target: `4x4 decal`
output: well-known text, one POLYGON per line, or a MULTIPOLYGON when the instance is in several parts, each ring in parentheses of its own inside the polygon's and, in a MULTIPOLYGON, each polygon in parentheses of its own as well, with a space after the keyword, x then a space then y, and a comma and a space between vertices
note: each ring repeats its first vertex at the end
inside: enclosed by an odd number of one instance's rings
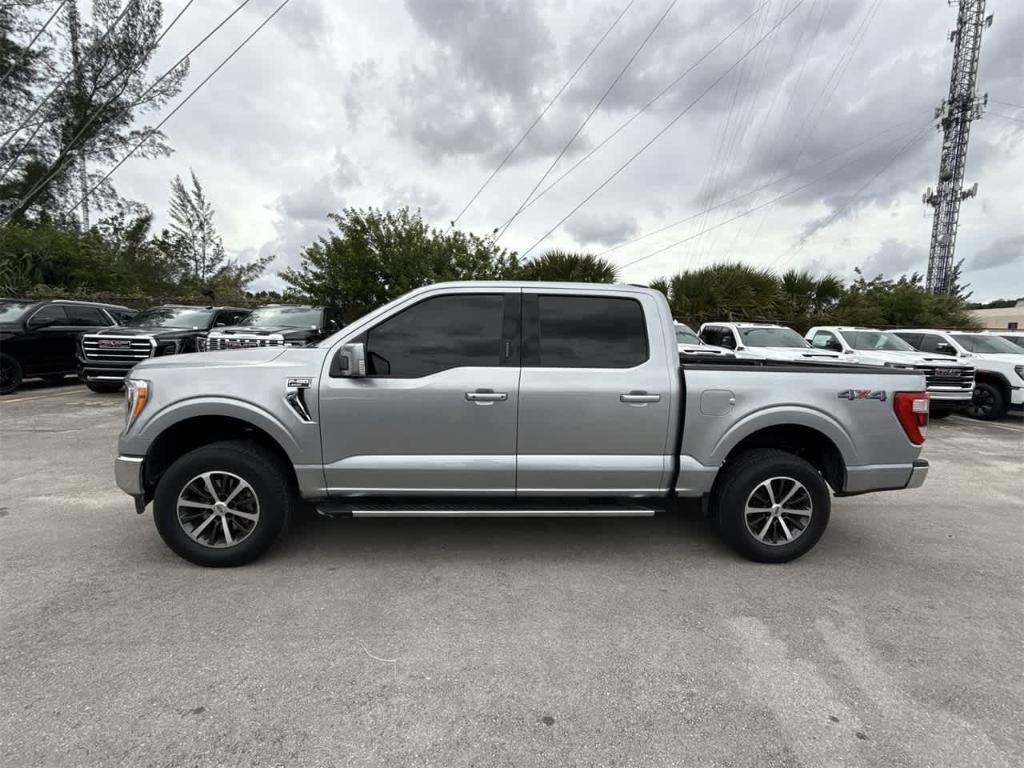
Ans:
POLYGON ((887 395, 884 390, 854 389, 849 389, 838 392, 838 398, 852 400, 871 400, 886 401, 887 395))

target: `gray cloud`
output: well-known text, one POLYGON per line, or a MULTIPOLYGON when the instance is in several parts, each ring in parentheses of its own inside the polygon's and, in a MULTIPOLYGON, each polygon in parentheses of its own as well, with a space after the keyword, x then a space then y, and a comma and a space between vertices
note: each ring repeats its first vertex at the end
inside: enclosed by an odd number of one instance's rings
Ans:
POLYGON ((638 224, 635 218, 631 215, 623 213, 616 215, 601 215, 589 213, 583 213, 566 223, 566 230, 580 243, 586 245, 595 244, 605 246, 614 245, 637 234, 638 230, 638 224))
POLYGON ((1014 235, 995 240, 986 247, 980 250, 971 258, 967 260, 966 265, 969 269, 981 271, 1018 262, 1024 255, 1024 235, 1014 235))
POLYGON ((880 274, 891 278, 917 270, 921 271, 927 260, 928 252, 925 246, 918 244, 912 244, 892 238, 883 241, 877 250, 859 265, 862 273, 869 280, 880 274))

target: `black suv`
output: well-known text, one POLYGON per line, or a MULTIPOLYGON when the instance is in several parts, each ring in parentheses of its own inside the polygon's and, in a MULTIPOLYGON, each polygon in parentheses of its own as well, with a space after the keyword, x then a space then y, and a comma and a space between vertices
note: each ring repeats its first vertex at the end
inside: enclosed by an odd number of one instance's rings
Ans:
POLYGON ((151 357, 196 351, 198 339, 215 327, 236 325, 250 313, 249 309, 234 307, 202 307, 178 305, 165 305, 142 311, 122 326, 82 335, 78 358, 79 372, 89 388, 96 392, 111 392, 119 390, 123 385, 123 379, 138 362, 151 357))
POLYGON ((76 347, 78 337, 84 332, 93 331, 127 321, 134 313, 129 307, 100 303, 65 300, 32 300, 0 299, 0 395, 16 391, 24 378, 42 378, 47 381, 59 382, 66 375, 76 373, 76 347))
POLYGON ((199 341, 199 351, 208 351, 248 347, 285 346, 304 346, 315 343, 341 329, 340 313, 336 308, 301 305, 275 304, 256 309, 236 326, 216 328, 199 341))

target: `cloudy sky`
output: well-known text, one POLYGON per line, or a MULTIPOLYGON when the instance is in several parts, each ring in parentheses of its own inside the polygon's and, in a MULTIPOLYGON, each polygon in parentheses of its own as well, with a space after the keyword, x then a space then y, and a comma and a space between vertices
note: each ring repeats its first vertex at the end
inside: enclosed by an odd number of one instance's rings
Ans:
MULTIPOLYGON (((854 267, 889 275, 925 269, 932 219, 920 196, 936 179, 941 137, 928 122, 947 91, 956 11, 941 0, 678 0, 373 0, 291 0, 278 16, 182 109, 164 128, 176 151, 169 159, 129 161, 113 178, 122 194, 146 202, 164 220, 170 176, 195 169, 212 197, 227 247, 242 259, 276 253, 275 269, 296 264, 301 248, 329 229, 326 214, 346 206, 419 207, 432 224, 447 226, 616 20, 621 17, 550 110, 458 222, 459 226, 485 234, 508 221, 564 149, 540 190, 563 178, 515 219, 500 244, 532 256, 551 246, 605 253, 632 283, 729 258, 775 268, 798 266, 850 276, 854 267), (603 146, 586 155, 658 95, 658 99, 603 146), (565 145, 592 111, 593 115, 567 150, 565 145), (658 230, 655 234, 611 251, 614 246, 658 230)), ((991 97, 987 116, 973 125, 966 182, 979 182, 978 197, 963 204, 957 254, 967 258, 966 276, 979 300, 1024 295, 1023 151, 1024 71, 1024 7, 1016 0, 989 0, 995 24, 983 34, 979 89, 991 97)), ((254 0, 193 57, 189 89, 208 73, 280 0, 254 0)), ((203 0, 192 5, 166 39, 153 71, 169 65, 241 0, 203 0)), ((165 0, 168 19, 186 0, 165 0)), ((281 281, 268 275, 256 285, 277 288, 281 281)))

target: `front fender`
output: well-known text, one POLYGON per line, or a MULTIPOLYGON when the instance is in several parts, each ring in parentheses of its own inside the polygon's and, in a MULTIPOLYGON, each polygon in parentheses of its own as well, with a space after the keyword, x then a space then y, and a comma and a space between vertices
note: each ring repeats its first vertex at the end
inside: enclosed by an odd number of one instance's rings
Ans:
POLYGON ((734 447, 747 437, 765 428, 782 426, 795 425, 811 428, 829 438, 839 451, 847 466, 859 464, 858 453, 851 435, 835 418, 826 412, 807 407, 787 405, 776 407, 770 407, 752 412, 730 427, 722 436, 713 448, 710 463, 719 467, 734 447))
POLYGON ((320 460, 319 424, 293 424, 288 427, 272 413, 240 399, 222 396, 204 396, 174 402, 163 407, 143 423, 136 425, 119 439, 119 454, 133 456, 145 456, 157 437, 172 426, 188 419, 205 416, 234 418, 260 429, 276 441, 294 465, 318 464, 320 460), (306 446, 297 439, 297 435, 308 437, 306 446))

